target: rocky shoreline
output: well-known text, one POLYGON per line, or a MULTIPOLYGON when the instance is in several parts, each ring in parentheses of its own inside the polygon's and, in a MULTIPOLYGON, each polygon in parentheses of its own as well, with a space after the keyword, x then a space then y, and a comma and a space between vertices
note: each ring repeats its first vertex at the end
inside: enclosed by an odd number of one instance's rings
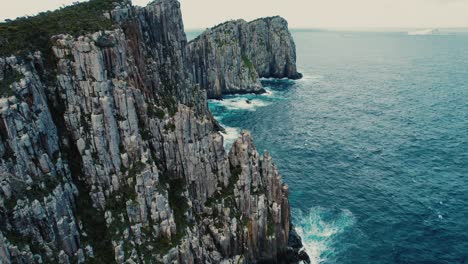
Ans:
MULTIPOLYGON (((179 2, 175 0, 157 0, 142 8, 125 1, 120 2, 109 15, 115 23, 115 29, 80 36, 58 35, 52 38, 52 58, 34 50, 26 55, 0 58, 0 81, 14 80, 6 84, 11 90, 11 96, 0 97, 0 259, 2 263, 292 263, 308 259, 299 238, 292 228, 287 186, 283 182, 269 154, 260 155, 255 148, 252 137, 246 132, 234 143, 228 154, 224 148, 219 126, 207 107, 207 92, 193 75, 193 54, 185 36, 179 2), (44 61, 54 61, 51 66, 44 61)), ((293 64, 278 72, 267 72, 251 55, 258 77, 298 77, 295 67, 295 53, 284 57, 294 60, 293 64)), ((284 23, 280 18, 268 18, 269 24, 284 23)), ((251 49, 253 55, 262 53, 251 49)), ((254 25, 267 23, 260 20, 254 25)))

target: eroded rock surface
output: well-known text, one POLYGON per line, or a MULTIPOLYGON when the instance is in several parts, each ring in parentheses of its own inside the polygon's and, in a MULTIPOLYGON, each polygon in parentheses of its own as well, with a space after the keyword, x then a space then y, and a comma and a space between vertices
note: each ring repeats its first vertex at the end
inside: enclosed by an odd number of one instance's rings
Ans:
POLYGON ((0 59, 0 82, 13 73, 20 78, 10 84, 13 96, 0 98, 0 263, 111 263, 252 263, 260 261, 287 262, 290 221, 288 191, 268 153, 260 156, 255 149, 251 135, 245 132, 234 144, 229 154, 224 150, 222 137, 218 132, 218 126, 208 110, 206 93, 192 80, 186 52, 187 41, 184 33, 179 1, 174 0, 157 0, 143 9, 124 2, 111 13, 116 25, 116 29, 77 37, 62 35, 52 37, 54 64, 46 66, 43 54, 36 52, 22 58, 13 56, 0 59))
POLYGON ((219 98, 224 94, 247 93, 260 93, 264 91, 259 78, 283 78, 298 79, 303 76, 297 72, 296 63, 296 49, 294 41, 288 29, 287 21, 280 17, 270 17, 256 20, 249 23, 243 20, 229 21, 206 31, 188 44, 187 50, 189 61, 189 65, 193 80, 206 90, 209 98, 219 98))

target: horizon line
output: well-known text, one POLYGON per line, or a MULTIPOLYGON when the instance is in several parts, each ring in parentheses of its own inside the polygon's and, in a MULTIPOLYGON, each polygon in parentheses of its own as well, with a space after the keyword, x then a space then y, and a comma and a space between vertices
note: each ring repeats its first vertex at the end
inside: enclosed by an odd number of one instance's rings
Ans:
MULTIPOLYGON (((414 26, 416 27, 407 26, 401 27, 395 26, 373 27, 374 26, 366 27, 362 27, 364 26, 359 27, 347 26, 339 27, 335 26, 325 27, 289 27, 290 30, 331 30, 342 29, 357 30, 355 29, 363 30, 368 29, 372 30, 381 29, 391 30, 410 29, 468 29, 468 25, 466 26, 445 26, 441 27, 427 26, 426 27, 422 26, 414 26)), ((207 27, 185 27, 185 30, 205 30, 211 28, 215 26, 211 26, 207 27)))

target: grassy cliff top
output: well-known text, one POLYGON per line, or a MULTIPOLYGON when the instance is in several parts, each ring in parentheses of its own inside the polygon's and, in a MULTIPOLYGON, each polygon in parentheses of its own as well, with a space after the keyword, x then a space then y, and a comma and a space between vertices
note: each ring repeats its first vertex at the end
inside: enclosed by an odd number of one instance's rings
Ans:
POLYGON ((75 36, 107 29, 111 29, 113 24, 111 20, 103 14, 110 12, 116 2, 120 2, 123 0, 91 0, 87 2, 77 3, 73 5, 61 8, 57 10, 44 12, 32 17, 21 17, 14 20, 10 20, 0 24, 0 56, 8 56, 16 54, 22 54, 38 50, 48 54, 50 48, 50 38, 54 35, 67 33, 75 36))

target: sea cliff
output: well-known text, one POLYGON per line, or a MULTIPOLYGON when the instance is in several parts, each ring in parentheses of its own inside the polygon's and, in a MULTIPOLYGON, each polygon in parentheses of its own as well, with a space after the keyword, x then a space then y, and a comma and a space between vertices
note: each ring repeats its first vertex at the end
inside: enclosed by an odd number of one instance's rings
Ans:
MULTIPOLYGON (((0 79, 3 91, 0 100, 0 259, 2 263, 253 263, 259 262, 292 263, 306 258, 291 225, 288 191, 268 153, 258 154, 250 133, 244 132, 227 154, 217 125, 207 106, 207 93, 192 79, 193 67, 183 25, 179 2, 175 0, 156 0, 144 8, 132 6, 129 1, 119 1, 106 16, 113 21, 113 26, 105 30, 77 35, 59 34, 50 39, 50 54, 35 50, 0 58, 0 79)), ((278 72, 258 66, 257 76, 279 77, 297 73, 291 68, 278 72)), ((254 58, 252 49, 251 60, 257 64, 263 57, 254 58)))
POLYGON ((278 17, 261 18, 251 22, 247 22, 243 20, 229 21, 207 30, 188 44, 187 52, 189 60, 189 65, 193 80, 206 90, 209 98, 220 98, 224 94, 247 93, 263 93, 263 88, 259 78, 283 78, 298 79, 303 76, 297 72, 296 63, 296 49, 294 41, 288 29, 288 24, 286 20, 278 17))

